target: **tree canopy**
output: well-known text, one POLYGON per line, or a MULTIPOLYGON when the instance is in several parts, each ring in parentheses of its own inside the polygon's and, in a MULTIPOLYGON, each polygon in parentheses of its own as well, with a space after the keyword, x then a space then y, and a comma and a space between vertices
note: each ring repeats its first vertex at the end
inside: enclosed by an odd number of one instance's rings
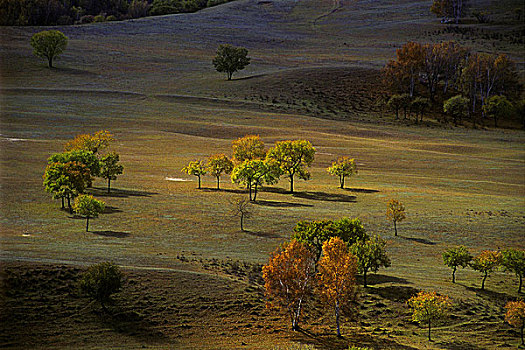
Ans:
POLYGON ((220 183, 220 177, 223 173, 228 174, 232 173, 233 167, 233 163, 226 155, 222 154, 217 154, 209 157, 206 166, 206 171, 212 176, 216 177, 217 181, 217 189, 219 189, 220 183))
POLYGON ((240 163, 247 160, 264 159, 266 154, 265 146, 259 135, 247 135, 232 142, 233 160, 236 163, 240 163))
POLYGON ((472 255, 468 252, 467 248, 463 246, 458 247, 449 249, 442 254, 444 264, 449 267, 453 269, 452 278, 452 283, 455 283, 455 274, 458 266, 464 268, 468 266, 472 259, 472 255))
POLYGON ((273 184, 278 181, 280 174, 279 169, 275 162, 269 161, 267 160, 255 159, 253 160, 247 160, 235 166, 231 175, 231 179, 233 183, 242 184, 248 188, 249 192, 249 199, 254 201, 256 200, 259 186, 266 184, 273 184))
POLYGON ((350 247, 351 251, 357 258, 357 264, 359 272, 363 274, 363 284, 366 289, 367 285, 367 275, 368 271, 377 272, 380 267, 390 267, 391 262, 386 253, 386 248, 385 250, 386 242, 379 235, 373 236, 369 239, 365 240, 360 240, 356 242, 350 247))
POLYGON ((522 285, 522 281, 525 274, 525 251, 518 249, 507 249, 502 252, 502 264, 507 271, 514 272, 519 279, 518 294, 521 293, 522 285))
POLYGON ((111 152, 100 159, 100 168, 101 166, 100 175, 101 177, 108 180, 107 192, 110 193, 111 180, 116 180, 118 175, 123 174, 123 166, 120 164, 118 164, 119 160, 119 154, 115 152, 111 152))
POLYGON ((33 48, 33 53, 38 57, 45 59, 47 59, 49 68, 53 68, 53 60, 65 51, 68 42, 68 38, 61 32, 57 30, 47 30, 49 31, 44 31, 34 34, 31 38, 31 45, 33 48))
POLYGON ((182 172, 187 174, 189 175, 196 176, 198 179, 198 189, 201 189, 201 176, 205 175, 206 173, 206 169, 202 161, 190 161, 187 166, 181 169, 182 172))
POLYGON ((250 64, 250 58, 246 56, 248 55, 248 49, 240 47, 235 47, 231 45, 227 44, 223 44, 218 47, 215 58, 212 60, 214 66, 218 72, 225 72, 227 75, 227 79, 231 80, 233 73, 243 69, 250 64))
POLYGON ((90 231, 89 230, 89 218, 96 218, 101 213, 105 210, 105 203, 101 201, 96 199, 90 195, 79 195, 75 200, 74 209, 77 214, 86 218, 86 232, 90 231))
POLYGON ((345 156, 340 158, 336 161, 332 162, 331 166, 327 168, 328 174, 339 177, 340 188, 343 189, 344 187, 346 177, 349 177, 357 173, 357 168, 355 160, 345 156))
POLYGON ((507 311, 505 315, 505 321, 514 326, 520 328, 521 342, 521 346, 525 345, 524 337, 525 319, 525 301, 520 300, 518 301, 511 301, 506 304, 505 307, 507 311))
POLYGON ((113 135, 109 131, 105 130, 101 130, 94 133, 93 135, 89 134, 81 134, 77 135, 74 139, 66 143, 65 148, 64 148, 66 152, 75 151, 88 151, 96 154, 101 151, 109 147, 109 146, 114 140, 113 135))
POLYGON ((431 324, 432 322, 445 317, 448 313, 451 306, 448 296, 441 296, 436 294, 436 292, 428 292, 422 291, 408 300, 408 304, 411 308, 413 313, 411 318, 416 322, 423 324, 428 324, 428 340, 431 341, 431 324))
POLYGON ((393 222, 395 231, 395 236, 397 236, 397 223, 402 221, 406 218, 405 209, 404 205, 399 201, 395 199, 391 199, 388 204, 386 214, 387 219, 393 222))
POLYGON ((43 184, 46 192, 51 193, 54 199, 62 199, 62 208, 64 208, 64 198, 67 199, 70 212, 72 212, 71 199, 85 192, 86 184, 91 180, 91 173, 88 167, 82 163, 74 161, 70 161, 68 162, 51 162, 46 168, 43 177, 43 184))
POLYGON ((501 265, 503 256, 502 256, 501 252, 497 251, 493 251, 485 250, 478 255, 474 257, 470 264, 473 269, 482 273, 483 273, 483 278, 482 282, 481 289, 484 290, 486 280, 489 274, 501 265))
POLYGON ((86 272, 82 274, 79 284, 81 290, 91 298, 101 303, 104 310, 106 310, 106 305, 109 300, 110 302, 111 295, 119 291, 121 287, 122 274, 118 265, 108 262, 105 262, 90 266, 86 272))

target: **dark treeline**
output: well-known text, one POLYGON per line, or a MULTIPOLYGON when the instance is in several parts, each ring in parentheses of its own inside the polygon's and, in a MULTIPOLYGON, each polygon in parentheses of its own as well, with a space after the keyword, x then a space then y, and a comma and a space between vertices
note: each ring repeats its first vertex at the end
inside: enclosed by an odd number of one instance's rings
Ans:
POLYGON ((176 13, 194 12, 204 8, 213 6, 228 2, 233 0, 0 0, 0 25, 36 26, 47 25, 65 25, 130 19, 154 15, 162 15, 176 13))

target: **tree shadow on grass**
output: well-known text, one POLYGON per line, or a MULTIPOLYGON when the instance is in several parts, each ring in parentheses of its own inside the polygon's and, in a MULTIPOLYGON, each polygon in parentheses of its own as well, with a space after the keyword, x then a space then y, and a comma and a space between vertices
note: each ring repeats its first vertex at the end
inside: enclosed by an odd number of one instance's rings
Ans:
POLYGON ((435 245, 436 243, 429 240, 423 238, 419 238, 409 237, 397 236, 400 237, 402 239, 419 243, 427 245, 435 245))
MULTIPOLYGON (((498 292, 491 290, 485 289, 483 290, 480 288, 468 286, 465 286, 466 289, 470 291, 474 292, 479 296, 485 299, 488 299, 494 302, 500 303, 502 305, 509 301, 514 300, 515 300, 515 297, 506 293, 502 292, 498 292)), ((485 287, 487 285, 487 281, 491 278, 489 277, 485 283, 485 287)), ((481 285, 481 280, 480 283, 481 285)))
POLYGON ((248 190, 244 189, 225 189, 219 188, 221 189, 211 188, 207 188, 203 187, 199 190, 205 192, 223 192, 228 193, 243 194, 247 194, 248 192, 248 190))
MULTIPOLYGON (((367 285, 375 285, 385 283, 390 283, 411 284, 411 283, 406 280, 406 279, 393 276, 378 274, 372 274, 374 273, 367 275, 367 285)), ((360 284, 364 283, 363 282, 363 277, 361 276, 357 276, 357 279, 360 284)))
POLYGON ((343 190, 351 192, 360 193, 366 193, 368 194, 373 193, 377 193, 381 191, 377 190, 371 189, 351 188, 343 188, 343 190))
POLYGON ((263 206, 272 207, 279 207, 283 208, 286 207, 313 207, 313 205, 289 202, 275 201, 258 200, 254 202, 254 204, 263 206))
POLYGON ((242 232, 253 236, 265 238, 281 238, 281 237, 278 233, 272 232, 258 232, 247 230, 245 230, 242 232))
POLYGON ((90 194, 99 197, 119 197, 123 198, 132 197, 151 197, 152 195, 156 195, 159 193, 154 192, 140 191, 120 189, 111 189, 111 193, 107 193, 107 188, 94 187, 89 189, 90 194))
POLYGON ((473 344, 469 343, 465 341, 461 341, 455 340, 456 341, 441 342, 437 343, 438 345, 444 349, 451 350, 476 350, 483 349, 473 344))
POLYGON ((320 201, 341 202, 356 202, 356 196, 352 196, 341 194, 337 194, 321 192, 294 192, 292 196, 305 199, 320 201))
POLYGON ((419 290, 413 287, 407 286, 387 286, 385 287, 379 287, 369 288, 369 292, 380 296, 391 301, 398 302, 406 302, 411 297, 419 292, 419 290))
POLYGON ((125 238, 131 235, 127 232, 115 231, 109 230, 106 230, 102 231, 91 231, 93 234, 107 237, 124 238, 125 238))
POLYGON ((121 210, 116 207, 109 206, 105 206, 104 211, 101 213, 106 214, 110 214, 122 212, 122 210, 121 210))

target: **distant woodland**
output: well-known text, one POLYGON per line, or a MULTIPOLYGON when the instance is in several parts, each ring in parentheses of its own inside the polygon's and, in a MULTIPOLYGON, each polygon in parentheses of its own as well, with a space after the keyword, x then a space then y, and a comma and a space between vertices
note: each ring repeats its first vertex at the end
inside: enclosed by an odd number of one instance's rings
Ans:
POLYGON ((0 25, 36 26, 49 25, 65 25, 130 19, 153 15, 194 12, 204 8, 213 6, 228 2, 233 0, 0 0, 0 25))

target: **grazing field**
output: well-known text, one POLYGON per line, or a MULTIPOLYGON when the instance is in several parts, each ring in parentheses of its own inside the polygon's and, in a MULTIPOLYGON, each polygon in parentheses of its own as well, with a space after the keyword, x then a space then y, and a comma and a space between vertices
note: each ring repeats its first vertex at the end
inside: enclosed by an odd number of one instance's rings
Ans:
MULTIPOLYGON (((451 270, 442 264, 441 252, 462 243, 474 253, 487 249, 525 248, 525 134, 518 130, 480 130, 446 126, 433 121, 419 126, 398 122, 373 105, 381 94, 378 70, 401 44, 411 39, 439 41, 439 21, 428 12, 428 1, 342 1, 342 8, 332 9, 332 2, 258 1, 240 0, 192 14, 60 28, 70 39, 70 46, 53 71, 30 55, 29 38, 38 28, 1 28, 1 112, 0 137, 1 261, 0 346, 15 348, 68 348, 279 349, 294 344, 310 344, 320 349, 345 349, 352 344, 378 349, 479 349, 512 348, 518 343, 518 332, 504 322, 504 303, 517 298, 517 279, 513 274, 498 272, 488 278, 485 292, 479 289, 482 275, 469 269, 457 271, 457 284, 451 284, 451 270), (260 269, 272 251, 288 238, 299 220, 336 219, 344 216, 361 218, 367 230, 385 237, 392 266, 370 277, 370 287, 360 291, 360 312, 343 325, 343 338, 335 338, 333 316, 316 307, 306 308, 301 332, 291 332, 286 316, 265 308, 260 269), (310 181, 297 181, 294 195, 287 193, 288 183, 284 178, 276 185, 263 188, 243 232, 230 212, 231 200, 248 194, 225 177, 218 192, 213 177, 205 177, 200 191, 195 180, 180 172, 187 163, 217 153, 231 154, 231 141, 248 134, 259 134, 268 147, 278 140, 308 139, 317 150, 310 181), (65 211, 42 188, 42 176, 49 155, 62 151, 65 143, 76 135, 104 129, 111 131, 117 140, 111 147, 119 153, 124 170, 107 195, 104 181, 97 179, 89 192, 106 203, 106 212, 90 222, 90 232, 84 233, 84 222, 65 211), (89 264, 107 260, 120 264, 126 276, 124 289, 116 295, 109 319, 95 304, 78 296, 74 280, 89 264), (451 318, 434 329, 433 342, 426 341, 425 328, 411 322, 406 300, 418 290, 432 290, 449 295, 454 305, 451 318), (228 82, 211 67, 211 59, 218 44, 228 42, 249 48, 253 63, 228 82), (345 155, 356 158, 359 173, 342 190, 326 170, 333 160, 345 155), (400 199, 407 207, 407 219, 398 225, 398 237, 384 215, 390 198, 400 199)), ((507 45, 507 52, 523 61, 519 47, 507 45)))

